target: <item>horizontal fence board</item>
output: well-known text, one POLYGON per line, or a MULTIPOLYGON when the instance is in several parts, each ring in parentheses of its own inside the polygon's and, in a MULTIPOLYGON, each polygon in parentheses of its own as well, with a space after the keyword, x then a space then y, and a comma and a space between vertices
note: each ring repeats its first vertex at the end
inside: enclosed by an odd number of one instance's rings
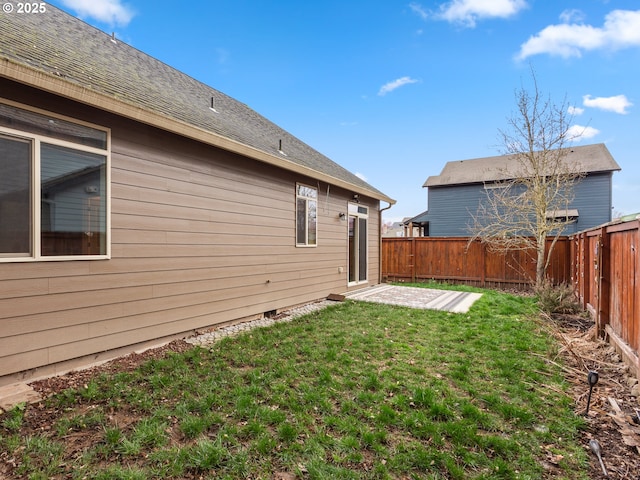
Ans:
MULTIPOLYGON (((464 237, 411 237, 409 238, 382 238, 382 276, 388 280, 421 281, 429 279, 482 286, 527 288, 535 279, 535 251, 517 251, 507 254, 492 251, 485 245, 478 241, 471 241, 464 237)), ((557 243, 552 254, 552 267, 548 271, 549 277, 556 283, 569 283, 568 238, 562 237, 557 243)))

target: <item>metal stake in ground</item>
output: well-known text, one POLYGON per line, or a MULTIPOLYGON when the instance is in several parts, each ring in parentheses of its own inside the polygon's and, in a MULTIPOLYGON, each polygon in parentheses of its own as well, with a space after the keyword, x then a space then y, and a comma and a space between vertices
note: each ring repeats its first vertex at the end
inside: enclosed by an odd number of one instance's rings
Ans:
POLYGON ((589 444, 591 449, 597 457, 600 463, 601 469, 602 467, 603 475, 607 478, 608 474, 602 459, 601 454, 601 450, 600 445, 598 441, 594 439, 590 439, 589 444))
POLYGON ((585 416, 588 415, 590 404, 593 387, 597 384, 599 377, 598 373, 595 371, 589 371, 587 378, 587 381, 589 385, 589 391, 586 409, 585 414, 585 416))

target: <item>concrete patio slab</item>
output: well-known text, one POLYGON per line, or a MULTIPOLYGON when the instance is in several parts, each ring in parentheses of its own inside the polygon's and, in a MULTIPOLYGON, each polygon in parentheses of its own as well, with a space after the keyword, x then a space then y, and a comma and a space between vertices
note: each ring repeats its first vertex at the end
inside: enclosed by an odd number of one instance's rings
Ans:
POLYGON ((0 387, 0 412, 9 410, 19 403, 34 403, 41 400, 43 398, 31 387, 24 383, 17 383, 0 387))
POLYGON ((469 292, 450 291, 427 288, 410 287, 391 285, 379 285, 349 293, 345 296, 350 299, 355 300, 411 307, 411 308, 440 310, 457 313, 465 313, 482 294, 469 292))

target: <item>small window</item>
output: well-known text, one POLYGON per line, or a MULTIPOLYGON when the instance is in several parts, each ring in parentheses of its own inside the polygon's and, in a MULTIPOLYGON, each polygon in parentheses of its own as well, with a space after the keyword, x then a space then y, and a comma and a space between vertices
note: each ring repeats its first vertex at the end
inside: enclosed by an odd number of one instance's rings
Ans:
POLYGON ((309 186, 298 184, 296 187, 296 246, 317 246, 317 189, 309 186))
POLYGON ((545 214, 547 221, 551 223, 565 223, 576 222, 579 218, 579 213, 577 209, 559 209, 561 210, 546 211, 545 214))
POLYGON ((87 257, 102 258, 108 255, 108 131, 5 104, 0 104, 0 262, 21 259, 53 259, 87 257))
POLYGON ((510 184, 506 182, 491 182, 489 183, 485 183, 484 185, 484 189, 487 190, 505 189, 510 186, 510 184))

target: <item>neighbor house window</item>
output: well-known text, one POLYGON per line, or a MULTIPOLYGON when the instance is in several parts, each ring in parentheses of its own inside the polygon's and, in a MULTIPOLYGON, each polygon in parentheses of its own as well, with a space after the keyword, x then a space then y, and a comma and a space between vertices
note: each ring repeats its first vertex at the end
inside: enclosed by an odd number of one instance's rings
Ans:
POLYGON ((296 246, 317 246, 317 189, 312 187, 306 186, 301 184, 297 184, 296 189, 296 246))
POLYGON ((0 103, 0 261, 22 259, 105 258, 108 254, 108 131, 79 122, 25 109, 13 104, 0 103))

